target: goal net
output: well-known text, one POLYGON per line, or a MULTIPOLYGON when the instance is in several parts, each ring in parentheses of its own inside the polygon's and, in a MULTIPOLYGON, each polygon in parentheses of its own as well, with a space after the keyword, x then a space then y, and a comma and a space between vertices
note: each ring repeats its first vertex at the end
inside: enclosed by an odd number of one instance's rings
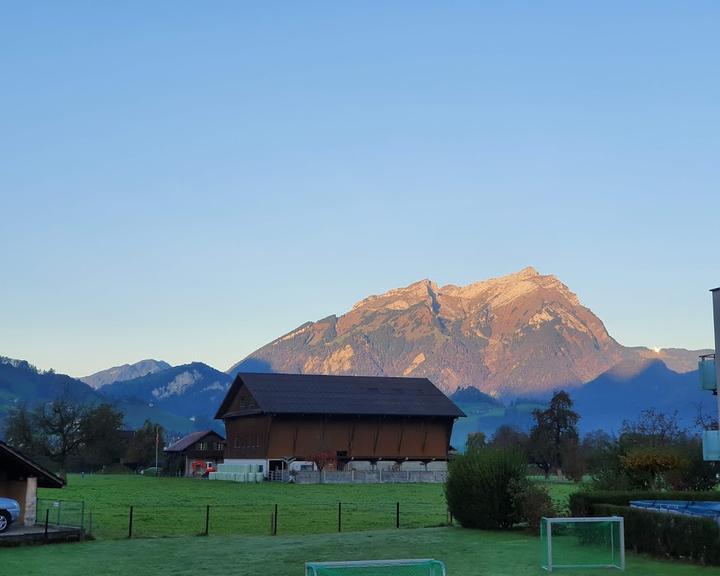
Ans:
POLYGON ((332 562, 308 562, 305 566, 305 576, 445 576, 445 565, 440 561, 429 559, 407 559, 405 560, 384 560, 362 561, 332 562))
POLYGON ((543 518, 541 522, 541 543, 542 567, 548 571, 561 568, 614 568, 625 570, 624 524, 622 517, 613 516, 610 517, 543 518))

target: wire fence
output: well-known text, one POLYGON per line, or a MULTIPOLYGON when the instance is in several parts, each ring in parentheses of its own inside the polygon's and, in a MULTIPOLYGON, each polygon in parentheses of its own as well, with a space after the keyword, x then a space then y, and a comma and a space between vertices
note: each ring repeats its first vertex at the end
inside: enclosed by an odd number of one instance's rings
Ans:
POLYGON ((38 498, 36 501, 36 525, 45 525, 55 527, 84 528, 86 519, 85 512, 85 504, 81 501, 55 500, 38 498))
POLYGON ((236 535, 302 535, 336 532, 428 527, 452 524, 452 517, 444 506, 431 503, 420 503, 404 504, 400 501, 388 502, 366 501, 362 502, 331 502, 308 505, 297 504, 217 505, 132 506, 94 507, 88 511, 89 529, 95 537, 105 539, 165 537, 173 536, 236 535))

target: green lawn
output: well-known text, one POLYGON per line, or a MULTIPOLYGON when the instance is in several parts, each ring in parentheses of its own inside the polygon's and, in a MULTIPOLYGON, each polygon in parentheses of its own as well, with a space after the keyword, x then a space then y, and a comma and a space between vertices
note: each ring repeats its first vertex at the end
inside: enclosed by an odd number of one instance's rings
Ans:
MULTIPOLYGON (((86 501, 86 510, 92 510, 94 542, 2 550, 2 573, 31 575, 52 574, 57 576, 82 574, 135 575, 230 574, 237 575, 302 575, 304 561, 431 557, 446 561, 449 576, 492 576, 541 574, 539 538, 523 532, 486 532, 443 526, 448 521, 442 485, 421 484, 375 485, 328 485, 246 484, 185 479, 113 475, 71 476, 64 490, 40 490, 43 498, 86 501), (279 509, 278 536, 270 536, 270 515, 276 503, 279 509), (128 510, 134 505, 134 539, 127 540, 128 510), (204 530, 206 505, 210 505, 210 537, 196 536, 204 530), (338 501, 343 503, 343 533, 337 534, 338 501), (400 502, 400 530, 394 529, 396 502, 400 502)), ((718 569, 655 560, 628 554, 628 574, 663 576, 720 576, 718 569)), ((568 495, 579 488, 573 484, 533 479, 545 485, 561 509, 567 506, 568 495)), ((599 573, 595 571, 562 571, 568 576, 599 573)))
POLYGON ((447 523, 447 513, 442 484, 328 485, 298 485, 275 483, 252 484, 177 478, 158 478, 129 475, 70 475, 67 487, 61 490, 40 490, 41 498, 85 501, 87 510, 92 510, 93 534, 100 539, 127 537, 129 509, 133 505, 133 534, 138 537, 177 536, 192 536, 204 531, 206 506, 210 505, 210 535, 269 535, 273 506, 278 505, 278 535, 291 535, 337 532, 338 503, 342 502, 342 529, 346 531, 393 528, 396 521, 396 503, 400 502, 400 523, 403 528, 432 527, 447 523))
MULTIPOLYGON (((74 576, 81 574, 101 574, 111 576, 135 576, 148 573, 154 576, 211 575, 256 576, 266 574, 277 576, 302 576, 304 561, 432 557, 445 561, 449 576, 508 576, 541 575, 538 538, 518 532, 504 533, 447 528, 378 531, 304 536, 223 536, 101 541, 30 548, 7 549, 0 552, 3 574, 74 576)), ((688 564, 659 561, 628 554, 627 576, 720 576, 720 569, 695 566, 688 564)), ((601 570, 563 570, 561 574, 568 576, 609 574, 601 570)))
MULTIPOLYGON (((435 527, 446 524, 448 520, 442 484, 329 485, 297 485, 274 483, 250 484, 179 478, 158 478, 133 475, 69 475, 67 487, 61 490, 40 490, 40 498, 84 501, 88 512, 92 511, 92 532, 99 539, 127 537, 129 509, 133 505, 133 535, 139 537, 192 536, 204 531, 206 506, 210 506, 210 535, 269 535, 271 514, 278 504, 278 535, 295 535, 337 532, 338 503, 342 503, 342 529, 348 531, 394 528, 396 519, 396 503, 400 502, 400 523, 403 528, 435 527)), ((576 484, 536 480, 548 488, 560 511, 566 511, 568 495, 578 489, 576 484)))

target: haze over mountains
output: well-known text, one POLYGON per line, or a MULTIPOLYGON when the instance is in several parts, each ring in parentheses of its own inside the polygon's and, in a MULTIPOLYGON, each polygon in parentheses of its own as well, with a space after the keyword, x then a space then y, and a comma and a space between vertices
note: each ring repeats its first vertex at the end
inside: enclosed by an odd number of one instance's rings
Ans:
POLYGON ((652 406, 668 411, 677 409, 687 425, 702 406, 708 411, 713 399, 698 389, 696 373, 698 352, 681 349, 656 350, 623 346, 610 336, 601 320, 578 299, 558 278, 527 268, 517 273, 460 287, 425 280, 359 301, 348 313, 305 324, 260 348, 224 373, 200 362, 174 367, 163 361, 151 360, 111 368, 79 379, 37 371, 25 363, 5 358, 0 363, 0 416, 14 405, 46 401, 69 390, 78 401, 110 401, 126 411, 131 426, 149 416, 177 433, 220 425, 211 419, 235 374, 240 371, 260 371, 427 377, 460 404, 469 416, 458 424, 454 442, 470 431, 482 430, 490 433, 503 422, 527 427, 532 409, 542 404, 554 389, 569 389, 582 416, 581 429, 616 429, 623 419, 636 417, 641 409, 652 406))

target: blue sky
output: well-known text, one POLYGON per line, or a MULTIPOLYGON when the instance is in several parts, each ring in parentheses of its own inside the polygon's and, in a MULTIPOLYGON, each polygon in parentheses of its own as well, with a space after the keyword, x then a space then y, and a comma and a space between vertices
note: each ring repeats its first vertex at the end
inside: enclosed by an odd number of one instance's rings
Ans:
POLYGON ((719 237, 720 7, 716 2, 405 2, 274 2, 276 3, 90 2, 2 3, 0 34, 0 353, 76 375, 153 356, 176 364, 200 359, 223 370, 265 343, 307 321, 346 311, 360 298, 429 277, 440 284, 463 284, 532 266, 560 277, 603 319, 612 335, 625 345, 703 347, 712 345, 710 288, 720 285, 719 237))

